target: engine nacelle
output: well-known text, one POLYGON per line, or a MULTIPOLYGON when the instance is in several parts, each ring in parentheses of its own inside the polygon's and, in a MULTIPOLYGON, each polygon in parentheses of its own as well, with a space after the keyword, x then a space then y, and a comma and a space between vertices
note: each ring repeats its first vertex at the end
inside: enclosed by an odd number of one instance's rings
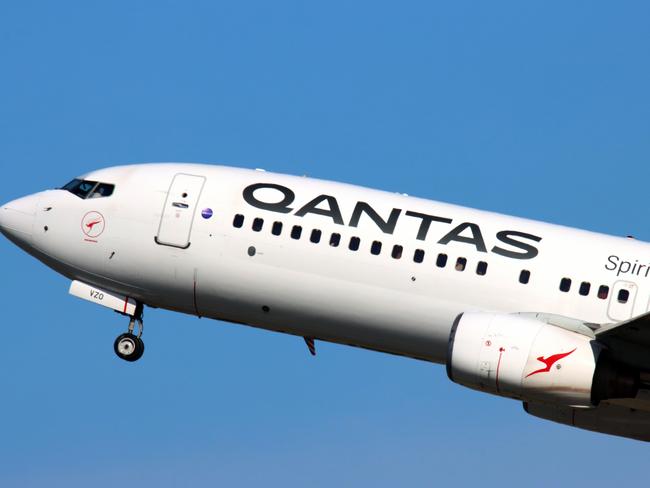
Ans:
POLYGON ((611 398, 632 398, 638 393, 639 373, 612 361, 603 346, 588 336, 525 316, 493 313, 465 313, 458 317, 451 331, 447 361, 447 373, 451 380, 470 388, 502 396, 528 401, 550 402, 556 404, 583 407, 593 407, 603 400, 611 398))

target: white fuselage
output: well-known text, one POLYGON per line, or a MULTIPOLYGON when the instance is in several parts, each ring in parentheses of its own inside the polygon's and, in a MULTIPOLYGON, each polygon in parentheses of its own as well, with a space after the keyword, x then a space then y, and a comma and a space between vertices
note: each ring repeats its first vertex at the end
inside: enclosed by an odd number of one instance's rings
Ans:
POLYGON ((650 246, 645 243, 359 187, 320 180, 218 166, 182 164, 155 164, 110 168, 85 175, 85 179, 115 184, 115 192, 108 198, 82 199, 65 190, 46 191, 5 205, 0 216, 0 228, 16 243, 65 276, 134 298, 146 305, 437 362, 445 361, 450 330, 456 316, 467 311, 545 312, 597 323, 619 322, 648 311, 650 295, 650 246), (85 230, 87 216, 100 215, 101 235, 85 230), (570 290, 562 291, 559 285, 565 277, 571 280, 570 290), (341 235, 337 246, 330 245, 332 233, 341 235), (295 225, 302 229, 299 239, 291 237, 295 225), (528 283, 520 282, 529 272, 528 283))

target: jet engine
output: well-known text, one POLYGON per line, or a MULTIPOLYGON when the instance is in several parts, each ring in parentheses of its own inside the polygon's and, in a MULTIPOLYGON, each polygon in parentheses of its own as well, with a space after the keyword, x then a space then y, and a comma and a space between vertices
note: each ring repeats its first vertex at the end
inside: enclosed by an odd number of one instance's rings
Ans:
POLYGON ((603 400, 617 398, 631 398, 637 395, 639 387, 639 372, 611 360, 605 347, 590 336, 523 315, 490 313, 464 313, 457 318, 451 331, 447 359, 447 374, 452 381, 470 388, 510 398, 579 407, 595 407, 603 400))

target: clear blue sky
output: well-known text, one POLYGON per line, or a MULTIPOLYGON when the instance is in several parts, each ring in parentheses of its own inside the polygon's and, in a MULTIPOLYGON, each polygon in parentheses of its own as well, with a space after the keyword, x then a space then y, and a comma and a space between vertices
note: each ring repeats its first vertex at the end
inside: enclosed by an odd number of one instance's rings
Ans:
MULTIPOLYGON (((60 184, 85 171, 124 162, 165 161, 216 162, 334 179, 616 234, 650 239, 647 211, 650 174, 650 3, 639 1, 367 2, 159 1, 1 2, 0 11, 0 198, 2 202, 60 184)), ((67 296, 67 281, 1 239, 3 321, 0 363, 0 485, 29 487, 196 486, 431 486, 449 483, 480 486, 575 484, 595 486, 648 481, 646 444, 579 431, 528 417, 517 402, 486 396, 450 383, 441 366, 323 343, 315 361, 297 338, 160 311, 147 311, 146 354, 140 363, 130 365, 115 358, 111 342, 126 325, 120 316, 67 296)))

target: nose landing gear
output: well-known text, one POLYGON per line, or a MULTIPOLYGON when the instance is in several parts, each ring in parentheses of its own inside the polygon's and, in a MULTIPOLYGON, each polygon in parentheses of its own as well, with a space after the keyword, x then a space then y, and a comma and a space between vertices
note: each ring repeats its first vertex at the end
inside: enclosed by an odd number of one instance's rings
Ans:
POLYGON ((117 337, 114 343, 114 350, 117 356, 122 359, 129 362, 134 362, 141 358, 144 352, 144 343, 141 338, 143 332, 142 305, 138 303, 135 316, 131 316, 127 332, 117 337), (136 323, 138 324, 138 335, 134 334, 134 331, 136 323))
POLYGON ((126 361, 133 362, 141 358, 144 352, 144 343, 141 338, 130 333, 126 333, 117 337, 114 344, 114 349, 117 356, 126 361))

